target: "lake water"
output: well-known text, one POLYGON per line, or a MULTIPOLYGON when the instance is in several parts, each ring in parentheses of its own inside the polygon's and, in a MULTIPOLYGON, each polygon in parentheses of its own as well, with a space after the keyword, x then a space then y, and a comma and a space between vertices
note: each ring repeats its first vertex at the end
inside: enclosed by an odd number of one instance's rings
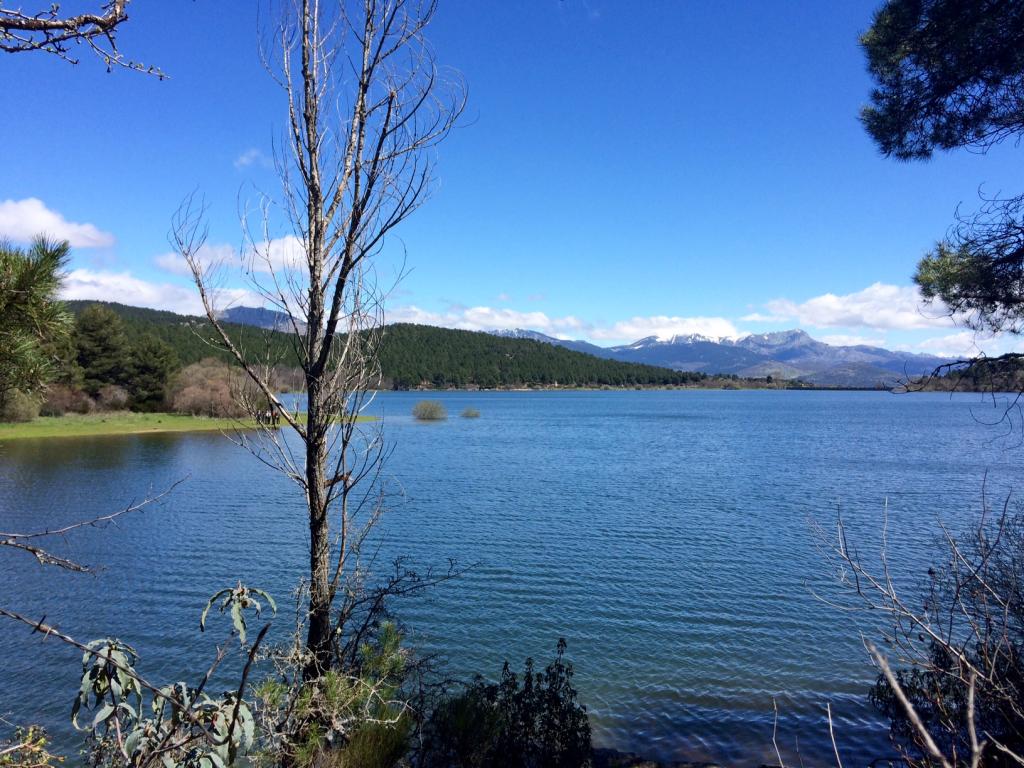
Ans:
MULTIPOLYGON (((451 674, 496 676, 505 657, 519 668, 527 654, 546 662, 565 636, 598 743, 669 759, 712 759, 745 766, 772 761, 773 701, 778 709, 778 740, 784 755, 813 765, 833 762, 824 707, 831 703, 840 750, 848 768, 890 753, 884 727, 864 701, 873 677, 858 633, 875 631, 862 617, 837 611, 816 595, 842 596, 812 533, 812 520, 833 528, 838 508, 866 553, 877 547, 887 504, 891 558, 903 583, 917 584, 935 553, 932 535, 938 517, 960 526, 979 510, 983 481, 991 498, 1000 499, 1021 480, 1024 458, 1019 434, 982 424, 1001 413, 979 395, 745 391, 441 393, 451 420, 416 424, 409 414, 420 393, 384 393, 374 402, 394 451, 386 471, 400 489, 384 521, 380 563, 401 554, 420 567, 446 565, 448 557, 476 565, 460 578, 398 608, 413 646, 445 654, 451 674), (457 418, 466 405, 480 409, 480 419, 457 418)), ((78 638, 120 636, 141 652, 140 670, 158 682, 197 677, 214 641, 195 632, 200 609, 210 593, 237 580, 264 587, 285 603, 306 562, 306 532, 299 490, 218 434, 170 435, 0 443, 0 530, 38 529, 98 515, 188 478, 157 506, 101 531, 83 530, 57 548, 105 570, 94 577, 41 568, 15 552, 0 557, 0 604, 34 616, 45 615, 78 638)), ((0 623, 0 716, 46 724, 64 747, 75 743, 68 717, 78 675, 79 655, 10 623, 0 623)))

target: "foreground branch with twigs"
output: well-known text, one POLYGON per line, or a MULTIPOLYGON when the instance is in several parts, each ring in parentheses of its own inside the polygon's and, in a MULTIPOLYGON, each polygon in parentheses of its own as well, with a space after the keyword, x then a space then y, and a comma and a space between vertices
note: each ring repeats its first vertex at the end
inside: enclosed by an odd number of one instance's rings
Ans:
MULTIPOLYGON (((199 765, 224 768, 244 756, 255 744, 254 716, 245 698, 249 675, 271 624, 264 625, 249 648, 241 643, 244 660, 237 686, 216 699, 205 691, 230 650, 230 641, 217 646, 213 660, 195 686, 182 682, 162 686, 151 682, 136 669, 138 658, 134 648, 112 638, 83 643, 42 619, 36 620, 0 607, 0 614, 42 635, 44 640, 53 639, 82 652, 82 683, 72 709, 72 723, 87 734, 92 765, 130 765, 140 767, 184 768, 199 765), (151 716, 145 716, 144 693, 149 695, 151 716), (89 713, 86 725, 79 725, 79 714, 89 713)), ((232 604, 233 634, 238 635, 242 611, 252 605, 239 600, 232 604)), ((8 748, 23 751, 32 745, 30 739, 23 738, 8 748)))
POLYGON ((73 53, 73 46, 82 45, 103 61, 109 71, 118 67, 151 74, 163 79, 165 75, 159 68, 129 59, 118 49, 116 37, 119 27, 129 20, 127 9, 130 0, 107 0, 96 13, 62 14, 60 3, 51 3, 38 12, 26 12, 21 8, 5 8, 0 1, 0 51, 8 53, 44 52, 74 64, 80 63, 73 53))
POLYGON ((867 639, 865 645, 880 674, 869 698, 890 721, 890 737, 908 765, 949 767, 1024 766, 1024 514, 1009 495, 994 514, 983 492, 981 513, 972 527, 958 537, 943 523, 939 524, 944 561, 928 569, 928 581, 921 594, 897 586, 884 527, 877 569, 869 566, 848 539, 845 523, 839 515, 836 534, 828 538, 831 557, 842 581, 856 600, 846 607, 881 612, 887 621, 883 636, 884 650, 867 639))
POLYGON ((78 572, 90 572, 91 568, 72 559, 56 555, 36 542, 42 540, 64 537, 73 532, 88 527, 97 528, 112 524, 123 516, 140 511, 169 495, 184 480, 178 480, 161 493, 130 504, 124 508, 108 514, 56 528, 24 533, 14 532, 0 532, 0 547, 7 547, 29 553, 34 557, 40 565, 48 565, 78 572))

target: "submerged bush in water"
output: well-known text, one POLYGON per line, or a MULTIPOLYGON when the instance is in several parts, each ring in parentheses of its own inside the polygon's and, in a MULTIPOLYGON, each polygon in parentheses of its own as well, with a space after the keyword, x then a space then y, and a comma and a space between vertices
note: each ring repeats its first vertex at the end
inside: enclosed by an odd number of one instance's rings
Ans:
POLYGON ((467 407, 462 411, 461 416, 464 418, 479 418, 480 414, 479 410, 471 407, 467 407))
POLYGON ((426 421, 443 420, 447 419, 447 412, 444 406, 440 401, 434 400, 424 400, 415 404, 412 413, 417 420, 426 421))

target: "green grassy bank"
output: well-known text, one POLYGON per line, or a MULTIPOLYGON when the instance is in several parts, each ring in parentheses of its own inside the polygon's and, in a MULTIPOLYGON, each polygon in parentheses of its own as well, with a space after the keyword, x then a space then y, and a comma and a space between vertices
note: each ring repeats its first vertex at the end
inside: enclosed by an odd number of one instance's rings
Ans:
MULTIPOLYGON (((224 418, 213 418, 166 413, 109 412, 83 415, 71 414, 60 417, 40 417, 30 422, 18 423, 0 423, 0 442, 21 439, 61 437, 120 435, 171 432, 227 431, 256 428, 253 421, 224 418)), ((370 421, 373 417, 360 416, 359 421, 370 421)))
POLYGON ((164 432, 180 432, 228 430, 255 426, 250 422, 242 422, 234 419, 198 417, 180 414, 160 413, 111 412, 83 415, 73 414, 57 417, 39 417, 30 422, 18 423, 0 423, 0 441, 34 438, 113 435, 164 432))

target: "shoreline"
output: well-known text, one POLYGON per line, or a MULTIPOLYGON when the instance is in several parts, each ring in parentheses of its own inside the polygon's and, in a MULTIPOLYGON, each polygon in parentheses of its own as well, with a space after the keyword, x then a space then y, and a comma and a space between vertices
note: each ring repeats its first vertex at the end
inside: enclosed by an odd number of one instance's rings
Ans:
MULTIPOLYGON (((40 416, 29 422, 0 422, 0 444, 19 440, 177 433, 253 431, 260 427, 256 422, 248 419, 196 416, 166 412, 147 413, 124 411, 86 414, 67 414, 63 416, 40 416)), ((918 394, 918 391, 900 392, 882 388, 833 387, 792 387, 776 386, 754 387, 677 386, 585 387, 532 387, 462 388, 413 388, 397 390, 376 390, 380 393, 403 393, 428 395, 446 393, 488 394, 495 393, 550 393, 672 391, 712 392, 716 391, 843 392, 876 392, 890 394, 918 394)), ((375 416, 359 416, 358 421, 375 421, 375 416)), ((941 390, 923 390, 930 393, 946 393, 941 390)))
POLYGON ((598 386, 509 386, 485 388, 475 387, 413 387, 401 389, 378 389, 382 393, 423 393, 464 392, 475 393, 510 392, 625 392, 648 391, 823 391, 846 392, 877 392, 892 393, 894 388, 876 387, 861 387, 803 386, 775 386, 771 385, 759 386, 694 386, 672 385, 640 385, 618 386, 602 385, 598 386))
POLYGON ((40 438, 63 438, 184 432, 208 432, 243 429, 250 430, 257 428, 255 422, 245 421, 229 418, 218 418, 169 413, 110 412, 101 414, 71 414, 63 416, 42 416, 28 422, 10 423, 0 423, 0 443, 17 440, 40 438))
MULTIPOLYGON (((118 411, 92 414, 67 414, 63 416, 40 416, 30 422, 0 423, 0 444, 21 440, 179 433, 255 431, 259 426, 255 421, 244 419, 196 416, 164 412, 148 413, 118 411)), ((357 421, 372 421, 376 419, 371 416, 360 416, 357 421)))
MULTIPOLYGON (((660 760, 652 759, 630 752, 604 747, 593 747, 592 752, 592 768, 726 768, 722 763, 699 760, 692 761, 688 760, 660 760)), ((759 768, 780 768, 775 764, 762 764, 759 768)))

